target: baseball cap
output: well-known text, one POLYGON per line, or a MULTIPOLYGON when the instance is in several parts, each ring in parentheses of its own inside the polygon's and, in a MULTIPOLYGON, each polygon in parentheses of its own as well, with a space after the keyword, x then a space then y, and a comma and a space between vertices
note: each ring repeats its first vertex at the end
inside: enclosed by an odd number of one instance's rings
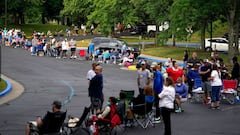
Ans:
POLYGON ((204 60, 202 61, 206 63, 210 61, 208 59, 204 59, 204 60))
POLYGON ((152 62, 151 66, 152 68, 156 66, 157 64, 158 66, 157 62, 152 62))
POLYGON ((145 65, 146 63, 147 62, 143 61, 142 60, 141 65, 145 65))

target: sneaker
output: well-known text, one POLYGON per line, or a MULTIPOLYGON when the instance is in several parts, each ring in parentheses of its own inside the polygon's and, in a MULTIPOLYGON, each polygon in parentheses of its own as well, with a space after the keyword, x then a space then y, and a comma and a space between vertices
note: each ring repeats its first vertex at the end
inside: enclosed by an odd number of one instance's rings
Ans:
POLYGON ((175 112, 178 113, 182 111, 180 109, 176 109, 175 112))
POLYGON ((215 109, 220 110, 220 106, 216 106, 215 109))
POLYGON ((211 111, 212 110, 213 110, 217 109, 213 106, 210 106, 211 111))
POLYGON ((156 124, 161 123, 161 122, 160 118, 159 120, 154 120, 153 123, 156 124))
POLYGON ((155 119, 154 117, 154 121, 157 121, 162 119, 160 117, 156 117, 155 119))

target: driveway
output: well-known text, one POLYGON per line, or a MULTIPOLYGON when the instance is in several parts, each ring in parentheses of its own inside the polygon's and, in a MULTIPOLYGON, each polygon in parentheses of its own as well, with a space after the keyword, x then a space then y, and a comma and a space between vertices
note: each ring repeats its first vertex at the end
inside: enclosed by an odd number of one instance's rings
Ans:
MULTIPOLYGON (((20 48, 12 48, 3 46, 1 51, 2 61, 1 63, 2 73, 20 82, 25 88, 24 93, 13 101, 4 104, 0 106, 0 134, 5 135, 20 135, 24 134, 24 128, 26 121, 33 120, 38 116, 42 116, 50 109, 52 101, 58 99, 65 103, 62 110, 67 110, 68 115, 75 116, 81 116, 84 106, 88 106, 90 104, 87 90, 88 86, 88 82, 86 79, 86 73, 91 67, 91 62, 87 61, 64 59, 58 59, 51 57, 43 57, 31 56, 30 53, 20 48)), ((240 135, 239 124, 240 118, 239 114, 240 110, 240 105, 233 105, 223 104, 221 110, 210 110, 207 106, 200 104, 195 104, 188 102, 183 104, 185 111, 184 113, 176 114, 172 115, 172 131, 174 135, 240 135)), ((130 90, 135 90, 135 95, 138 94, 136 83, 136 71, 121 70, 118 65, 105 64, 103 65, 104 85, 104 94, 106 99, 110 96, 118 96, 118 94, 121 89, 130 90)), ((127 129, 124 134, 128 135, 163 134, 163 124, 157 124, 155 128, 151 127, 146 130, 136 127, 131 129, 127 129)))

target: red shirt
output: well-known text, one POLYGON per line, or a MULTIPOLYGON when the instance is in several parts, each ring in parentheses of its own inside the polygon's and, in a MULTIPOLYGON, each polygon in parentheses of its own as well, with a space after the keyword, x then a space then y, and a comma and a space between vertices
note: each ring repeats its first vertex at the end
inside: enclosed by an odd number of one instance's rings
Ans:
POLYGON ((172 68, 169 68, 165 71, 169 74, 167 75, 172 78, 174 82, 175 84, 178 78, 183 76, 183 70, 180 68, 174 69, 176 68, 170 67, 172 68))

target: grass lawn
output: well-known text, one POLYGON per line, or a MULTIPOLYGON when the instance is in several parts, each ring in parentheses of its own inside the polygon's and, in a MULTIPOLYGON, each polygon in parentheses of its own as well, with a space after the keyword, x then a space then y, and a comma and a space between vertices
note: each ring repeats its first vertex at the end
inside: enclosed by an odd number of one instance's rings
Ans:
MULTIPOLYGON (((182 60, 184 55, 184 50, 186 50, 186 49, 190 51, 189 57, 191 57, 193 51, 197 52, 198 56, 198 58, 203 59, 209 58, 208 59, 210 60, 211 53, 209 52, 203 51, 199 49, 191 48, 180 47, 164 46, 152 47, 154 46, 148 46, 143 52, 142 50, 142 54, 146 54, 159 57, 163 57, 165 58, 170 57, 176 60, 182 60)), ((229 69, 232 69, 231 64, 228 60, 228 55, 227 53, 223 53, 219 52, 219 57, 221 57, 224 61, 224 62, 229 69)), ((240 56, 238 56, 238 59, 240 59, 240 56)))
MULTIPOLYGON (((149 46, 143 51, 142 52, 142 53, 155 56, 162 57, 170 57, 177 60, 182 60, 183 56, 184 56, 184 52, 186 49, 190 51, 189 57, 191 57, 192 52, 196 51, 198 54, 199 58, 205 59, 203 58, 208 58, 210 57, 210 53, 209 52, 201 51, 200 49, 190 48, 180 47, 164 46, 152 47, 154 46, 149 46)), ((221 57, 221 54, 220 55, 221 57)))
POLYGON ((91 41, 91 39, 83 39, 85 40, 77 41, 77 47, 88 47, 88 46, 91 41))
POLYGON ((0 92, 1 92, 7 88, 7 84, 4 80, 0 78, 1 82, 0 80, 0 92))

